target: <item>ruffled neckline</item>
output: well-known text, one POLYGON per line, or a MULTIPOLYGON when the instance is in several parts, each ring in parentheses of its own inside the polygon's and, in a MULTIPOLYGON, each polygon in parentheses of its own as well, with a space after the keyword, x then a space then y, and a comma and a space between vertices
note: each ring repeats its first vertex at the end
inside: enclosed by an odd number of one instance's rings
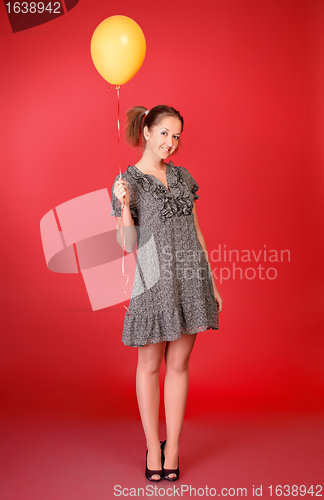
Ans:
POLYGON ((172 161, 168 162, 170 163, 165 163, 166 167, 166 172, 165 170, 166 175, 166 179, 167 181, 168 187, 159 179, 157 177, 152 174, 146 174, 141 171, 136 165, 131 166, 130 168, 134 169, 136 173, 145 177, 154 179, 158 184, 163 186, 167 192, 168 191, 170 194, 170 184, 169 179, 170 167, 174 167, 174 165, 172 161))
POLYGON ((139 183, 145 192, 150 192, 153 197, 161 202, 160 217, 164 222, 168 219, 174 216, 188 215, 192 214, 193 205, 192 194, 186 182, 182 177, 178 168, 170 161, 169 163, 165 163, 168 188, 166 187, 164 183, 151 174, 145 174, 134 165, 128 167, 128 171, 132 178, 139 183))

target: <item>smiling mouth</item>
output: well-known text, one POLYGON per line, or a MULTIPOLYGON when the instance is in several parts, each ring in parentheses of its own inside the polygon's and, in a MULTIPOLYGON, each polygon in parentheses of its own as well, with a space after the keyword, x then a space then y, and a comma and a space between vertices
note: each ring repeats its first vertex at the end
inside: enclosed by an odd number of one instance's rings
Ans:
POLYGON ((167 149, 163 147, 161 147, 163 151, 164 150, 166 152, 170 152, 171 151, 171 147, 170 149, 167 149))

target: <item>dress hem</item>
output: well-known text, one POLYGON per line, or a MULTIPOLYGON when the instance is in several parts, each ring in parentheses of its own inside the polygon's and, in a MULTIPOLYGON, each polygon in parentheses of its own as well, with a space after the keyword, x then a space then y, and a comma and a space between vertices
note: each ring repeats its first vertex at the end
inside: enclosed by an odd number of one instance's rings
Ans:
POLYGON ((167 341, 173 341, 177 340, 182 337, 180 336, 183 335, 191 335, 211 330, 215 330, 215 331, 219 330, 219 326, 210 326, 206 328, 204 327, 203 327, 199 329, 192 329, 196 331, 184 332, 185 331, 179 333, 181 334, 174 335, 170 335, 166 338, 164 340, 154 339, 150 339, 146 344, 138 343, 131 344, 127 343, 123 340, 122 339, 122 343, 126 346, 131 347, 142 347, 146 345, 164 342, 167 341))

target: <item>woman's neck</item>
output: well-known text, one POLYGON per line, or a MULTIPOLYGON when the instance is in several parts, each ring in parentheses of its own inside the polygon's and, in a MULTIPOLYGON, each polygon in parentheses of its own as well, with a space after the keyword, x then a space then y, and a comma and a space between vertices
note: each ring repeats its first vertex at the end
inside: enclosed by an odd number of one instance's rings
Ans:
POLYGON ((143 154, 141 158, 136 164, 137 167, 140 167, 141 170, 144 171, 156 172, 165 171, 166 167, 164 162, 162 159, 155 157, 148 151, 144 150, 143 154))

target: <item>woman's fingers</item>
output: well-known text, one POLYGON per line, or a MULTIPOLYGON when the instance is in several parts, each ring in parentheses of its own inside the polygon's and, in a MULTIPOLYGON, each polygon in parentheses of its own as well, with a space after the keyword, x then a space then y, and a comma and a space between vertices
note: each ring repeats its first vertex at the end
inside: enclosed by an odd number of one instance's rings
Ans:
POLYGON ((115 186, 121 185, 125 185, 128 183, 123 179, 118 179, 115 184, 115 186))
POLYGON ((127 192, 127 188, 126 188, 123 186, 119 186, 115 189, 115 193, 118 197, 118 195, 125 194, 127 192))
POLYGON ((120 181, 116 181, 114 191, 123 189, 126 190, 127 190, 127 183, 123 180, 118 180, 120 181))
POLYGON ((114 193, 119 200, 119 201, 123 201, 121 200, 128 195, 128 190, 126 181, 122 179, 117 180, 114 187, 114 193))

